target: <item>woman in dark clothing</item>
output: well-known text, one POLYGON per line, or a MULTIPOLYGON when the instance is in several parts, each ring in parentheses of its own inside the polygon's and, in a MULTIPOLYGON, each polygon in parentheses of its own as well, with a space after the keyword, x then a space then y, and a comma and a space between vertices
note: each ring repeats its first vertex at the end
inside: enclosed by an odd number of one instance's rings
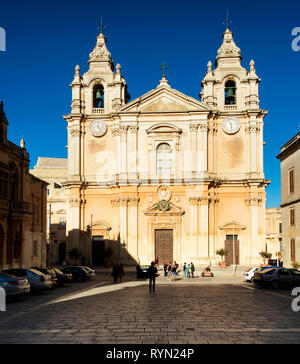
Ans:
POLYGON ((113 267, 112 275, 114 279, 114 283, 117 283, 119 275, 119 267, 116 263, 113 267))
POLYGON ((149 280, 149 291, 150 293, 152 289, 154 293, 155 291, 155 281, 157 272, 157 268, 155 266, 155 262, 152 262, 151 265, 148 270, 149 280))

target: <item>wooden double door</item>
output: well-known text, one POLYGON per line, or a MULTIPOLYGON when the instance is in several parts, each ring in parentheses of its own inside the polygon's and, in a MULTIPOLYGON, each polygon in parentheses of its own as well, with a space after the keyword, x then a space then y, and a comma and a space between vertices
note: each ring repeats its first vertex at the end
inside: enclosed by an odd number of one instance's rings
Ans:
POLYGON ((227 257, 225 257, 226 263, 230 265, 234 265, 232 264, 239 265, 240 263, 240 251, 239 253, 240 247, 240 243, 238 239, 238 236, 236 235, 233 240, 233 236, 227 236, 225 243, 225 250, 226 248, 229 252, 227 257), (234 245, 233 243, 234 240, 234 245), (235 255, 235 260, 234 258, 235 255))
POLYGON ((165 263, 173 262, 173 230, 155 230, 155 259, 159 259, 159 264, 161 265, 165 263))

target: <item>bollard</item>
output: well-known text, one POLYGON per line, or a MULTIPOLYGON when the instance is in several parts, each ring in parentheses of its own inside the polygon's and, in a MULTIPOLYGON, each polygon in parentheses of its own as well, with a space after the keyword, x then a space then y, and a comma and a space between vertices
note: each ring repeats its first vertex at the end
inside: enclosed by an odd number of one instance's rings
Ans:
POLYGON ((6 294, 5 290, 1 287, 0 288, 0 312, 5 312, 6 310, 6 294))

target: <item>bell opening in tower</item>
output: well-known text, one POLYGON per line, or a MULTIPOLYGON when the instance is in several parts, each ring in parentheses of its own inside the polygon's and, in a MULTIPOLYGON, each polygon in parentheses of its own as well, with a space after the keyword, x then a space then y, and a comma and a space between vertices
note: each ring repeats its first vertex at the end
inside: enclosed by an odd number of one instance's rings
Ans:
POLYGON ((236 103, 236 83, 233 81, 227 81, 225 85, 225 105, 235 105, 236 103))
POLYGON ((96 108, 103 109, 104 107, 104 89, 102 85, 98 85, 94 87, 93 96, 93 107, 96 108))

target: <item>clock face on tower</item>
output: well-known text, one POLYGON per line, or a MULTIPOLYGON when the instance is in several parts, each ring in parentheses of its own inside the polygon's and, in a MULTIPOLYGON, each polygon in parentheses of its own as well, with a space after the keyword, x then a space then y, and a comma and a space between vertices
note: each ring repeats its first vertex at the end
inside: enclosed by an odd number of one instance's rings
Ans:
POLYGON ((107 131, 107 125, 105 121, 101 120, 95 120, 91 122, 89 127, 90 129, 91 134, 96 137, 101 137, 105 135, 107 131))
POLYGON ((232 135, 237 133, 240 129, 240 120, 236 117, 226 117, 223 121, 223 130, 228 134, 232 135))

